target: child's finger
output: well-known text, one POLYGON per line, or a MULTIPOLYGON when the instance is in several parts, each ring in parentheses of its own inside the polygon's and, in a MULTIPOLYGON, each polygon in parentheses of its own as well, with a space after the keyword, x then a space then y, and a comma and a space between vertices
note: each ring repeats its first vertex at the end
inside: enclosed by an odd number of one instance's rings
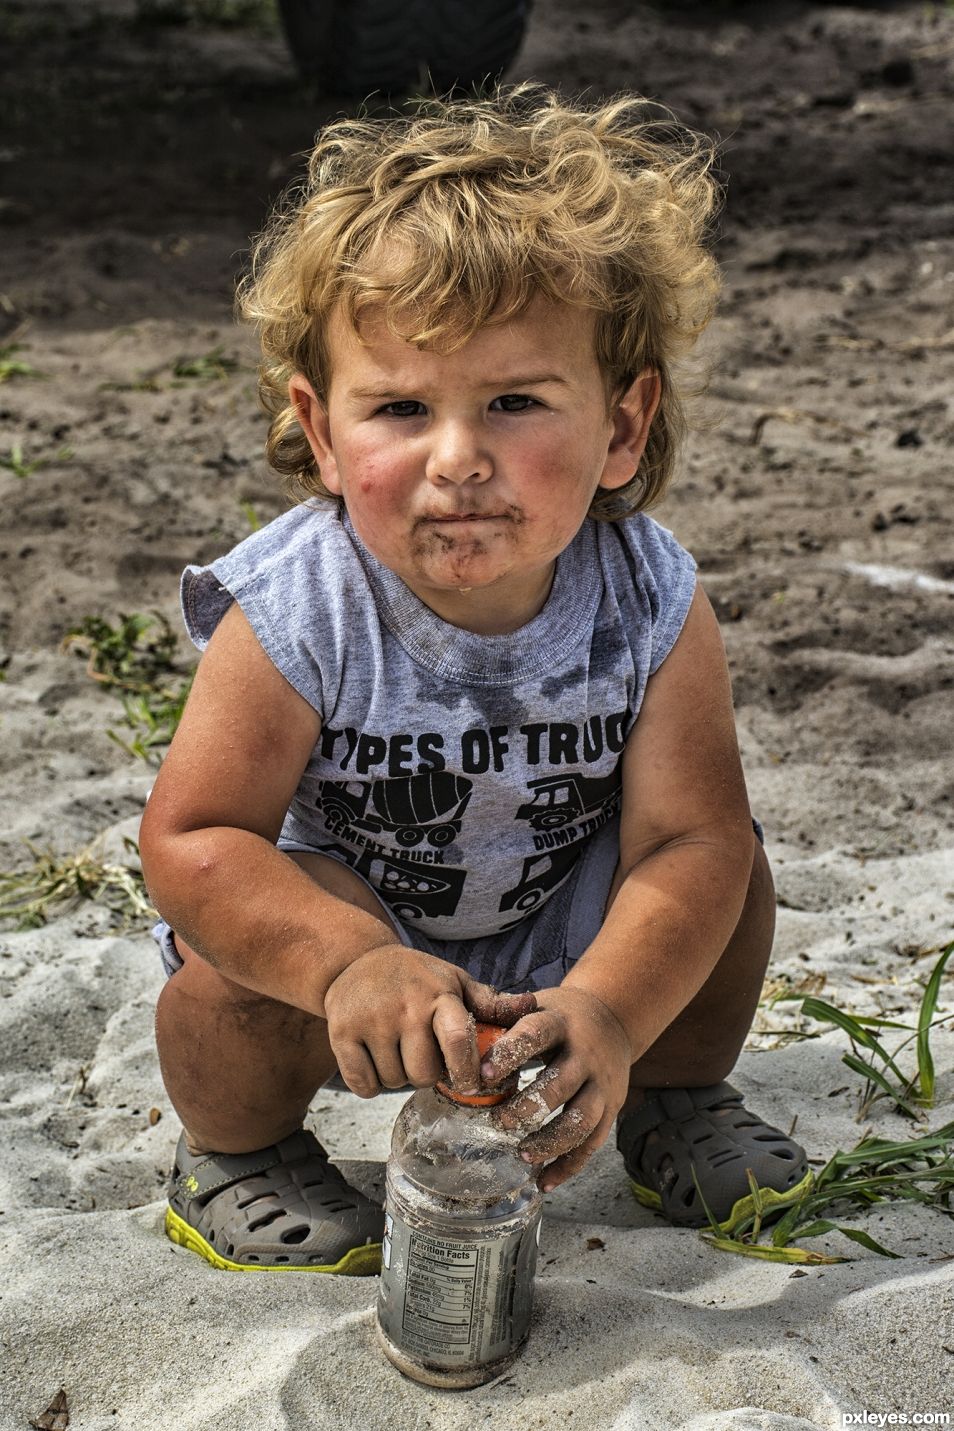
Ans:
POLYGON ((543 1193, 548 1193, 582 1170, 599 1145, 594 1138, 590 1138, 567 1153, 556 1159, 541 1170, 538 1179, 538 1185, 543 1193))
POLYGON ((475 1091, 480 1083, 479 1063, 473 1019, 460 999, 448 992, 437 999, 432 1022, 432 1029, 443 1054, 452 1087, 462 1092, 475 1091))
POLYGON ((399 1089, 405 1087, 409 1080, 403 1061, 401 1047, 392 1035, 372 1039, 367 1046, 375 1067, 379 1083, 383 1089, 399 1089))
POLYGON ((549 1192, 579 1172, 585 1165, 596 1150, 603 1145, 612 1129, 614 1121, 613 1117, 605 1114, 589 1137, 572 1149, 547 1164, 538 1174, 538 1184, 544 1193, 549 1192))
POLYGON ((499 1120, 503 1128, 512 1129, 524 1124, 528 1128, 539 1126, 576 1091, 576 1086, 565 1088, 560 1080, 564 1069, 556 1062, 549 1065, 529 1084, 500 1107, 499 1120))
POLYGON ((535 995, 532 991, 516 994, 498 992, 489 985, 482 984, 465 976, 463 990, 464 1002, 479 1021, 509 1028, 537 1008, 535 995))
POLYGON ((434 1032, 426 1026, 403 1033, 400 1040, 400 1054, 406 1081, 416 1087, 428 1087, 445 1078, 447 1072, 441 1050, 438 1046, 434 1032))
POLYGON ((520 1156, 533 1163, 548 1163, 577 1149, 591 1137, 600 1125, 604 1105, 590 1084, 588 1093, 586 1087, 567 1102, 562 1112, 549 1123, 522 1141, 519 1147, 520 1156))
POLYGON ((332 1047, 341 1076, 351 1091, 363 1098, 372 1098, 381 1091, 381 1087, 374 1062, 364 1045, 353 1041, 347 1041, 339 1043, 333 1043, 332 1047))
POLYGON ((565 1024, 561 1015, 551 1010, 536 1010, 526 1015, 495 1043, 481 1065, 481 1076, 484 1082, 493 1084, 502 1080, 545 1051, 556 1047, 562 1043, 565 1035, 565 1024))

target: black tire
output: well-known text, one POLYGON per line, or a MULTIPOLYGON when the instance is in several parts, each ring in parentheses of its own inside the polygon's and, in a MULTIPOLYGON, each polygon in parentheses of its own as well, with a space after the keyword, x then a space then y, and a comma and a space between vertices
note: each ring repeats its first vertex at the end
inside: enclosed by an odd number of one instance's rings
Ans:
POLYGON ((391 909, 395 916, 399 918, 412 919, 424 917, 423 912, 419 907, 410 904, 402 903, 391 903, 391 909))
POLYGON ((561 828, 570 822, 571 816, 561 812, 551 812, 537 815, 531 822, 532 828, 540 830, 547 830, 561 828))
POLYGON ((531 0, 279 0, 282 20, 291 53, 304 79, 317 82, 324 93, 366 98, 373 93, 396 94, 429 88, 440 94, 495 82, 516 54, 523 37, 531 0))
POLYGON ((434 0, 428 5, 425 0, 425 10, 430 26, 430 44, 426 62, 432 86, 437 93, 448 93, 456 88, 467 89, 495 83, 515 57, 522 41, 530 7, 529 0, 447 0, 434 0))

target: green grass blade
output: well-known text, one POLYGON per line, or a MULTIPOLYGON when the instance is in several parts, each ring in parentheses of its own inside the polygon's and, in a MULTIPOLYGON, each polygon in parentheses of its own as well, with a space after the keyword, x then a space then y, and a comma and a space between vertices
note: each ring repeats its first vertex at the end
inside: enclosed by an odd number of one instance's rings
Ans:
POLYGON ((772 1230, 771 1239, 773 1245, 781 1247, 787 1244, 801 1218, 805 1215, 808 1197, 797 1202, 777 1221, 772 1230))
POLYGON ((931 974, 922 1000, 918 1024, 916 1047, 919 1074, 918 1089, 918 1102, 929 1107, 933 1106, 935 1093, 935 1070, 929 1042, 930 1029, 938 1001, 943 974, 948 961, 954 951, 954 941, 945 947, 931 974))
POLYGON ((857 1228, 844 1227, 839 1225, 833 1229, 851 1240, 882 1256, 897 1260, 901 1257, 880 1244, 868 1234, 857 1228))
POLYGON ((856 1018, 817 998, 809 997, 803 1000, 801 1012, 822 1022, 830 1022, 843 1029, 851 1039, 877 1054, 896 1076, 903 1087, 906 1083, 906 1079, 892 1057, 883 1046, 856 1018))
POLYGON ((798 1233, 799 1238, 807 1238, 826 1234, 832 1232, 838 1232, 855 1242, 883 1256, 898 1259, 899 1255, 892 1252, 875 1241, 870 1235, 859 1229, 841 1226, 825 1219, 821 1219, 799 1228, 798 1233))
POLYGON ((873 1016, 851 1015, 850 1017, 857 1023, 867 1028, 883 1028, 896 1029, 909 1032, 913 1031, 913 1026, 899 1021, 886 1019, 873 1016))
POLYGON ((694 1184, 713 1234, 719 1236, 722 1232, 721 1225, 715 1217, 704 1196, 698 1181, 694 1164, 691 1164, 691 1171, 694 1184))
POLYGON ((879 1166, 891 1166, 897 1163, 910 1161, 912 1157, 925 1153, 939 1151, 949 1154, 954 1143, 954 1121, 918 1138, 899 1142, 870 1137, 862 1140, 853 1150, 836 1152, 817 1179, 819 1183, 829 1167, 843 1168, 863 1163, 875 1163, 879 1166))
POLYGON ((705 1233, 701 1233, 702 1240, 717 1249, 735 1254, 768 1261, 814 1265, 842 1263, 851 1259, 818 1253, 811 1250, 798 1247, 779 1247, 770 1245, 742 1243, 726 1237, 718 1237, 705 1233))
POLYGON ((251 531, 256 532, 261 529, 262 523, 253 504, 249 501, 241 501, 239 505, 248 522, 251 531))
POLYGON ((837 1230, 836 1225, 833 1223, 823 1219, 819 1219, 805 1224, 798 1228, 798 1234, 799 1238, 808 1238, 821 1235, 825 1233, 837 1230))
POLYGON ((846 1053, 842 1055, 842 1062, 847 1066, 881 1088, 895 1103, 898 1107, 903 1109, 912 1117, 922 1117, 915 1106, 903 1098, 903 1091, 892 1085, 885 1075, 871 1065, 851 1054, 846 1053))

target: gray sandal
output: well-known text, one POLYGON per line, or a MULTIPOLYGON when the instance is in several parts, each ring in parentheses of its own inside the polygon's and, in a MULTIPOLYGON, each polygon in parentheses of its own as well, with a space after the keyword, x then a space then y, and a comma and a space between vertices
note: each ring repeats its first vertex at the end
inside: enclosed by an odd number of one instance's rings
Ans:
POLYGON ((647 1090, 644 1104, 619 1119, 616 1145, 622 1153, 634 1196, 644 1205, 662 1213, 673 1224, 697 1228, 708 1223, 702 1199, 723 1227, 754 1211, 747 1173, 750 1169, 759 1187, 766 1190, 763 1201, 770 1214, 764 1222, 792 1203, 812 1184, 804 1149, 779 1130, 767 1124, 743 1107, 742 1096, 728 1081, 707 1087, 647 1090))
POLYGON ((255 1152, 233 1155, 211 1153, 194 1158, 187 1150, 184 1133, 180 1138, 170 1185, 165 1227, 171 1240, 198 1253, 216 1267, 234 1270, 303 1270, 350 1275, 371 1275, 379 1271, 384 1219, 382 1209, 348 1184, 312 1133, 302 1129, 272 1146, 255 1152))

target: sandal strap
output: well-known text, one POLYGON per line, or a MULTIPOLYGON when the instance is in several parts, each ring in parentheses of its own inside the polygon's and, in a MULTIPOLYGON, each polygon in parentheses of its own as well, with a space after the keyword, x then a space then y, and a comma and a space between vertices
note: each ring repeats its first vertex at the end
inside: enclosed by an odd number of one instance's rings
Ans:
POLYGON ((675 1225, 704 1226, 709 1209, 720 1224, 751 1202, 750 1173, 763 1190, 767 1190, 776 1209, 784 1207, 810 1183, 811 1176, 803 1147, 744 1107, 741 1094, 726 1081, 703 1088, 651 1090, 644 1104, 618 1120, 617 1139, 636 1199, 660 1210, 675 1225))
POLYGON ((725 1080, 713 1085, 681 1089, 669 1088, 646 1090, 645 1102, 621 1118, 619 1124, 619 1137, 631 1142, 656 1128, 663 1122, 686 1123, 703 1110, 743 1103, 741 1093, 725 1080))
POLYGON ((310 1130, 301 1129, 272 1146, 244 1154, 209 1153, 194 1158, 181 1137, 168 1199, 167 1230, 172 1239, 191 1248, 216 1266, 277 1269, 293 1267, 358 1275, 378 1271, 384 1219, 381 1207, 349 1184, 310 1130))
POLYGON ((299 1130, 275 1145, 249 1153, 232 1155, 212 1152, 194 1160, 187 1154, 183 1136, 177 1160, 181 1166, 184 1161, 188 1164, 174 1181, 176 1189, 189 1199, 206 1200, 212 1195, 245 1179, 283 1164, 290 1164, 317 1157, 327 1162, 328 1153, 309 1130, 299 1130))

